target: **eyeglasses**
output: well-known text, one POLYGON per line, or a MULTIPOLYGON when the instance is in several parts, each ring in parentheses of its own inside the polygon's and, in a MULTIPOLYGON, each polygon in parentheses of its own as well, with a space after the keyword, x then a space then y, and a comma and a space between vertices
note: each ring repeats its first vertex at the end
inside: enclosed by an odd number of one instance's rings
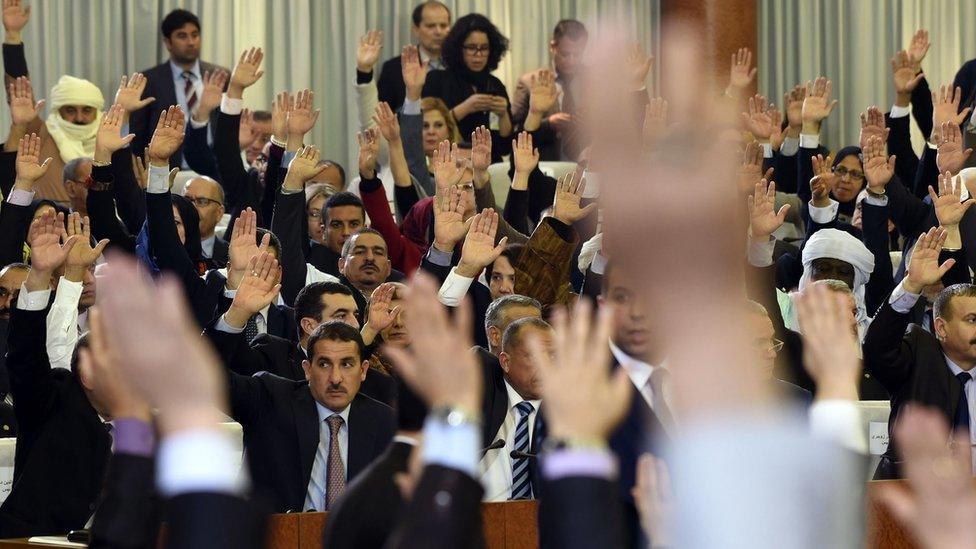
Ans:
POLYGON ((860 171, 856 170, 849 170, 842 166, 840 166, 833 169, 833 173, 840 177, 849 176, 851 180, 859 181, 864 179, 864 173, 860 171))
POLYGON ((194 205, 201 208, 205 208, 212 203, 220 206, 222 202, 204 197, 184 197, 194 205))
POLYGON ((466 52, 473 55, 488 55, 490 49, 490 45, 463 45, 462 49, 466 52))
POLYGON ((752 343, 756 350, 764 352, 772 351, 777 353, 784 347, 785 343, 775 338, 768 339, 757 339, 752 343))

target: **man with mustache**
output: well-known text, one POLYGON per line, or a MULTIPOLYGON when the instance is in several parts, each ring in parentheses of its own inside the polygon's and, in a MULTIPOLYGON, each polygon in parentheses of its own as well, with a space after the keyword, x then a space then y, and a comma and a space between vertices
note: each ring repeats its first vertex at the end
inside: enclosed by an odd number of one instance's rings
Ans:
POLYGON ((387 245, 382 235, 373 228, 363 228, 347 238, 342 248, 342 253, 339 260, 340 282, 353 289, 354 298, 360 310, 365 310, 368 306, 368 299, 372 292, 389 278, 392 271, 391 263, 389 259, 387 245))
MULTIPOLYGON (((386 449, 395 429, 393 409, 359 392, 369 370, 369 361, 363 359, 365 346, 358 330, 342 321, 332 320, 319 325, 307 340, 308 356, 302 363, 305 381, 290 380, 266 373, 243 377, 228 369, 231 416, 242 425, 253 480, 257 491, 268 498, 276 512, 331 509, 348 482, 386 449)), ((280 287, 273 283, 276 261, 265 252, 250 261, 250 267, 234 298, 234 305, 218 321, 215 330, 226 334, 242 332, 250 311, 270 303, 276 298, 280 287)))

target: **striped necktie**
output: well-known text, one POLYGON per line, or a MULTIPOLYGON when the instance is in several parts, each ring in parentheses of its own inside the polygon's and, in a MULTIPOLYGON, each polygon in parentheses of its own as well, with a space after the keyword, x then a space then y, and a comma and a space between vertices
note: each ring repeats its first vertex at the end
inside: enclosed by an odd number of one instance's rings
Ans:
MULTIPOLYGON (((532 490, 529 471, 529 459, 525 457, 512 458, 512 500, 532 499, 532 490)), ((533 405, 525 400, 515 406, 518 416, 517 424, 515 435, 514 451, 528 453, 530 448, 529 423, 529 416, 534 409, 533 405)))
POLYGON ((182 76, 185 82, 184 90, 186 99, 188 112, 192 112, 197 100, 196 92, 194 84, 195 75, 190 71, 183 71, 182 76))

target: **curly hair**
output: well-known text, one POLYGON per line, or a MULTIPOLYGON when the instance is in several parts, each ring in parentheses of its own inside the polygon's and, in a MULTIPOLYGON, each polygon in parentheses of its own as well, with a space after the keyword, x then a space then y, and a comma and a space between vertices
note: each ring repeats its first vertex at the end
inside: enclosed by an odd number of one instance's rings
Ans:
POLYGON ((463 43, 471 32, 480 31, 487 35, 490 47, 485 72, 492 72, 497 68, 501 60, 508 51, 509 41, 488 18, 480 14, 474 13, 462 17, 457 20, 444 40, 442 47, 442 60, 449 68, 463 70, 465 66, 463 60, 463 43))

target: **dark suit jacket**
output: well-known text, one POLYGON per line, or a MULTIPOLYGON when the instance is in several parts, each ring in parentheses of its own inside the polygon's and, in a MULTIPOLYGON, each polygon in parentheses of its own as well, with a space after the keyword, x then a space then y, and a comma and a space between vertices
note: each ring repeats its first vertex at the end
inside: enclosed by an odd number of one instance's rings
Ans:
POLYGON ((407 470, 408 462, 413 446, 402 442, 392 442, 385 451, 350 484, 331 512, 323 536, 323 546, 332 549, 381 549, 395 528, 403 507, 403 499, 400 491, 394 480, 394 475, 407 470))
POLYGON ((388 103, 393 112, 397 112, 402 105, 405 99, 405 85, 402 75, 402 57, 398 55, 384 62, 381 67, 377 83, 378 99, 379 101, 388 103))
POLYGON ((75 377, 68 370, 51 368, 45 348, 46 320, 47 311, 25 311, 14 308, 10 324, 7 361, 19 430, 15 459, 13 490, 0 507, 0 537, 20 537, 49 534, 60 534, 83 527, 94 510, 94 504, 101 488, 109 456, 111 441, 107 430, 75 377))
POLYGON ((539 524, 540 548, 577 549, 600 547, 624 547, 623 509, 617 494, 617 487, 614 481, 591 477, 567 477, 545 482, 543 486, 543 496, 539 502, 539 524))
POLYGON ((205 260, 208 269, 219 269, 227 267, 229 259, 229 242, 217 236, 214 241, 212 257, 203 259, 205 260))
MULTIPOLYGON (((292 381, 266 373, 248 377, 228 372, 231 415, 243 428, 251 474, 257 493, 268 497, 275 512, 302 510, 320 435, 318 412, 307 382, 292 381)), ((360 393, 352 400, 348 423, 348 456, 346 466, 347 481, 351 481, 382 453, 392 438, 396 426, 391 408, 360 393)))
POLYGON ((388 549, 403 549, 419 547, 479 548, 484 546, 480 504, 483 492, 480 482, 459 470, 436 465, 429 465, 425 468, 411 500, 404 510, 403 517, 387 544, 388 549), (443 494, 451 495, 445 501, 443 494))
POLYGON ((226 494, 199 492, 179 495, 167 502, 167 518, 168 526, 165 546, 170 549, 259 549, 265 547, 265 531, 267 516, 266 510, 252 500, 246 500, 240 497, 226 494))
MULTIPOLYGON (((169 60, 142 72, 147 80, 142 97, 155 97, 155 101, 144 108, 130 114, 130 132, 136 135, 132 145, 132 153, 142 157, 144 150, 148 145, 162 111, 177 104, 177 94, 171 66, 169 60)), ((201 79, 208 71, 212 73, 221 67, 200 60, 201 79)), ((180 167, 182 160, 182 148, 171 157, 170 162, 172 167, 180 167)))
POLYGON ((941 344, 934 336, 917 325, 909 325, 910 313, 898 313, 886 301, 870 326, 863 344, 864 365, 885 387, 891 393, 891 410, 889 420, 889 445, 879 464, 875 474, 876 481, 901 477, 900 463, 901 458, 894 429, 899 413, 905 404, 913 402, 938 409, 951 425, 963 387, 948 367, 941 344))
POLYGON ((119 549, 126 548, 136 549, 156 547, 161 519, 161 504, 155 490, 154 458, 126 454, 114 453, 110 460, 104 487, 91 528, 92 539, 89 548, 119 549))
POLYGON ((310 242, 306 260, 310 264, 320 271, 330 274, 338 278, 341 274, 338 267, 338 262, 340 254, 333 252, 328 246, 314 242, 310 242))

